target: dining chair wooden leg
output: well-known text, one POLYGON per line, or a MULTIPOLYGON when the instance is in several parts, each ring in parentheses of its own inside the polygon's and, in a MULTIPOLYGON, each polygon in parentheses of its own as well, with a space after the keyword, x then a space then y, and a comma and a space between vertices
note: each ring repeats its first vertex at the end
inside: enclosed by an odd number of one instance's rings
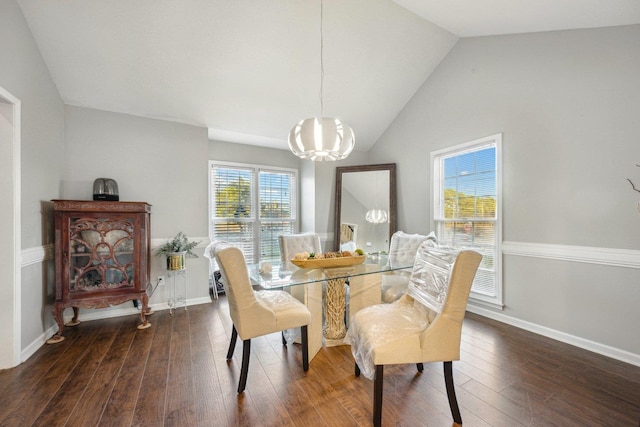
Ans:
POLYGON ((238 389, 238 394, 242 393, 246 386, 248 371, 250 357, 251 341, 252 340, 248 339, 243 341, 243 349, 242 364, 239 384, 238 389))
POLYGON ((232 332, 230 343, 227 354, 227 360, 231 359, 233 355, 237 339, 237 331, 235 327, 233 325, 232 332))
POLYGON ((418 372, 422 373, 424 371, 424 367, 423 363, 417 363, 417 368, 418 372))
POLYGON ((375 427, 380 427, 381 425, 382 404, 383 390, 383 369, 384 365, 376 365, 375 375, 374 379, 373 414, 373 423, 375 427))
POLYGON ((462 425, 462 421, 460 412, 456 397, 454 386, 452 371, 452 361, 443 362, 444 368, 444 374, 447 393, 449 403, 454 423, 461 426, 462 425))
POLYGON ((302 352, 303 369, 306 373, 309 368, 309 363, 308 340, 308 330, 307 325, 301 326, 301 340, 302 352))
POLYGON ((282 344, 286 346, 287 345, 287 341, 285 336, 285 332, 283 331, 281 332, 282 340, 282 344))
POLYGON ((355 376, 358 377, 359 377, 361 372, 359 367, 357 363, 355 363, 355 376))

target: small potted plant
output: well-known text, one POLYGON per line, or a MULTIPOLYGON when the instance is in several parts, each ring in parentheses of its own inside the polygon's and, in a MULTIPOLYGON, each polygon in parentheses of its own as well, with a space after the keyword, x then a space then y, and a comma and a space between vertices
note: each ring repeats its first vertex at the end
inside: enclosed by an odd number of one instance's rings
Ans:
POLYGON ((157 249, 155 253, 157 256, 165 255, 167 260, 167 270, 184 270, 186 267, 186 256, 197 258, 198 256, 191 251, 200 243, 200 241, 196 242, 195 241, 189 242, 188 238, 183 232, 179 232, 173 239, 166 242, 157 249))

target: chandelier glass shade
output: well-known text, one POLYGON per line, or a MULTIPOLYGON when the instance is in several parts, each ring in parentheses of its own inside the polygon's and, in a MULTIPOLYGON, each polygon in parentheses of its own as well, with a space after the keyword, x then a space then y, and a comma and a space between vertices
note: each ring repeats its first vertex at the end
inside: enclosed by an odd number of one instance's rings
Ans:
POLYGON ((388 215, 386 211, 382 209, 370 209, 366 214, 365 218, 367 222, 369 222, 375 224, 386 223, 388 220, 388 215))
POLYGON ((303 159, 309 159, 313 161, 332 161, 344 159, 351 153, 355 145, 355 138, 353 130, 346 124, 339 119, 324 117, 313 117, 299 121, 291 130, 289 134, 288 142, 290 150, 297 156, 303 159))

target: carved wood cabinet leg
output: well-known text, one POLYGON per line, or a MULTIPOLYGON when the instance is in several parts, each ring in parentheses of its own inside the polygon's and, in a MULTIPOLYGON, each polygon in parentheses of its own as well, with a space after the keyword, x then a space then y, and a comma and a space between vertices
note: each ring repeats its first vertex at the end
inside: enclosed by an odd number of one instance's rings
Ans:
POLYGON ((142 295, 142 306, 140 311, 141 321, 142 323, 136 328, 140 329, 144 329, 148 328, 152 325, 147 321, 146 316, 149 310, 148 305, 149 300, 148 296, 145 291, 142 295))
MULTIPOLYGON (((70 321, 65 324, 65 326, 70 327, 76 326, 80 324, 79 317, 79 307, 72 307, 73 311, 73 317, 70 321)), ((65 308, 61 309, 64 310, 64 309, 65 308)))
POLYGON ((59 303, 55 303, 52 308, 52 312, 54 319, 58 325, 58 329, 57 333, 52 336, 46 343, 49 344, 54 344, 60 342, 64 340, 62 333, 64 328, 64 323, 63 316, 64 306, 59 303))

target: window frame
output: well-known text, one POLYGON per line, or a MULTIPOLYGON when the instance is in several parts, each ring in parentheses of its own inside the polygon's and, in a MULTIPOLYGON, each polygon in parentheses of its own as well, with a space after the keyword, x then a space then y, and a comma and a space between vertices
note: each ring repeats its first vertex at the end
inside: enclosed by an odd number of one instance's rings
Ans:
MULTIPOLYGON (((281 219, 275 221, 288 222, 293 224, 293 232, 296 233, 299 228, 299 211, 300 207, 299 200, 299 191, 300 186, 299 177, 299 173, 297 169, 255 164, 223 161, 209 160, 208 165, 208 230, 210 242, 215 240, 215 227, 216 219, 214 216, 215 209, 214 202, 215 204, 214 172, 215 168, 243 169, 251 171, 252 176, 251 183, 252 186, 251 191, 252 198, 251 203, 253 207, 252 217, 243 221, 253 224, 253 229, 252 246, 253 254, 244 254, 248 261, 252 260, 254 264, 263 261, 261 250, 261 235, 262 225, 267 222, 273 222, 275 218, 261 219, 260 210, 260 199, 261 191, 260 174, 266 172, 291 174, 295 187, 291 192, 291 204, 293 207, 290 218, 281 219)), ((273 262, 276 258, 266 259, 273 262)))
MULTIPOLYGON (((487 305, 494 308, 503 309, 502 251, 501 247, 502 239, 502 189, 503 185, 502 178, 502 132, 453 146, 430 152, 430 163, 432 171, 432 179, 430 187, 430 198, 431 202, 430 217, 431 229, 437 230, 437 223, 445 219, 439 217, 442 210, 440 195, 444 190, 441 166, 441 159, 458 156, 471 152, 479 151, 490 146, 494 146, 496 151, 495 158, 496 203, 494 225, 495 244, 494 249, 494 290, 495 296, 486 295, 471 289, 470 300, 474 302, 487 305)), ((474 218, 473 221, 487 221, 487 218, 474 218)))

